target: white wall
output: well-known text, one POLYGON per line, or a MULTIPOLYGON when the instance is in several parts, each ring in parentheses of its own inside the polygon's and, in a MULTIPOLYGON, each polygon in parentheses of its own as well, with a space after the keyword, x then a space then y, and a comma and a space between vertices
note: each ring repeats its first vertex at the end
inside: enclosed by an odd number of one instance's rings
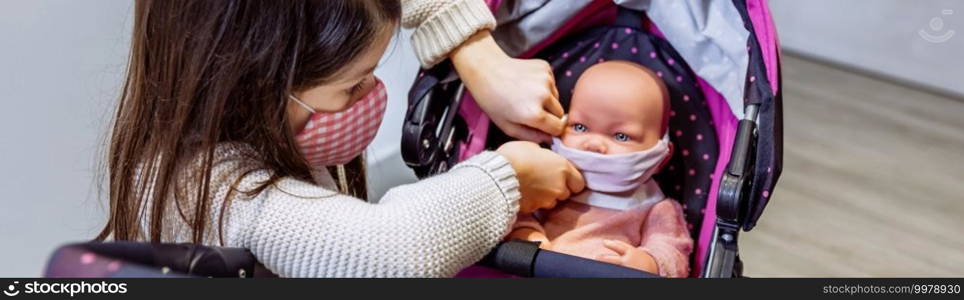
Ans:
POLYGON ((105 212, 94 185, 94 176, 110 113, 120 85, 128 48, 131 2, 114 0, 88 1, 0 1, 0 276, 39 276, 48 254, 60 243, 89 239, 93 237, 103 224, 105 212))
POLYGON ((785 49, 855 67, 919 85, 964 97, 964 1, 954 0, 806 0, 770 0, 770 6, 782 44, 785 49), (931 42, 921 36, 921 31, 932 36, 954 33, 944 42, 931 42))
POLYGON ((370 201, 376 202, 391 187, 417 181, 413 171, 404 164, 400 153, 401 127, 407 107, 407 100, 408 91, 412 84, 419 69, 419 65, 410 43, 411 30, 402 30, 391 43, 382 61, 374 74, 383 80, 388 90, 389 100, 386 115, 372 144, 366 151, 367 167, 370 196, 370 201))
MULTIPOLYGON (((133 2, 121 0, 78 1, 62 0, 29 0, 25 1, 0 1, 0 277, 39 276, 51 251, 61 243, 88 240, 96 234, 106 219, 106 203, 95 187, 96 164, 102 162, 102 146, 115 101, 123 78, 128 49, 133 2)), ((393 185, 414 181, 414 176, 402 163, 398 153, 401 119, 405 109, 407 91, 418 67, 407 39, 411 32, 401 32, 404 38, 393 42, 376 74, 386 82, 390 98, 387 116, 368 154, 372 161, 369 171, 374 194, 379 195, 393 185)))

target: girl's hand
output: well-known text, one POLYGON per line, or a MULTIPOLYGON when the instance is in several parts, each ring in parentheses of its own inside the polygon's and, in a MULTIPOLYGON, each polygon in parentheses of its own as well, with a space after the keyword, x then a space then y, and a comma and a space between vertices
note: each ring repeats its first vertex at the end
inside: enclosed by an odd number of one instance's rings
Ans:
POLYGON ((596 259, 604 262, 642 270, 654 274, 658 274, 658 267, 653 257, 648 253, 623 241, 615 240, 606 240, 603 242, 604 246, 617 253, 616 254, 600 255, 596 259))
POLYGON ((515 171, 517 176, 521 197, 520 201, 520 213, 531 213, 538 209, 550 209, 554 207, 557 201, 568 199, 572 194, 580 192, 585 186, 584 178, 576 168, 566 159, 547 149, 541 148, 535 143, 523 141, 512 141, 504 144, 495 151, 507 158, 515 171))
POLYGON ((564 112, 559 100, 552 70, 546 61, 538 59, 517 59, 509 57, 495 42, 488 31, 481 31, 462 43, 460 47, 453 50, 450 56, 456 69, 466 86, 473 95, 480 107, 500 129, 510 136, 518 139, 541 143, 551 143, 551 136, 558 136, 562 134, 565 125, 561 118, 564 112))

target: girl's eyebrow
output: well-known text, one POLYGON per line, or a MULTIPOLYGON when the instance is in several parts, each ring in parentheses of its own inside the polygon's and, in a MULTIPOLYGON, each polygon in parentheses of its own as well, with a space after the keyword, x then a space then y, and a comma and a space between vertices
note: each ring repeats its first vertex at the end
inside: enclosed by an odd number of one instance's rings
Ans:
POLYGON ((338 78, 337 80, 332 82, 345 83, 353 82, 358 78, 371 73, 376 69, 378 65, 377 64, 367 69, 363 72, 360 72, 356 74, 352 74, 352 76, 344 76, 339 79, 338 78))
POLYGON ((355 78, 364 76, 364 75, 372 73, 376 69, 378 65, 376 64, 367 69, 363 72, 358 74, 354 74, 356 75, 351 78, 355 78))

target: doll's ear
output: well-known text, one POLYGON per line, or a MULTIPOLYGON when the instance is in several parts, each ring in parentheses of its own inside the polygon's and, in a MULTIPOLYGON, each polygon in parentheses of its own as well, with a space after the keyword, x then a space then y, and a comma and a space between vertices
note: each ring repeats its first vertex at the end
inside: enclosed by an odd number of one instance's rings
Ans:
POLYGON ((656 172, 653 174, 661 172, 662 170, 669 162, 672 159, 675 147, 673 143, 672 142, 668 142, 667 144, 668 148, 668 152, 665 158, 660 163, 657 168, 656 172))

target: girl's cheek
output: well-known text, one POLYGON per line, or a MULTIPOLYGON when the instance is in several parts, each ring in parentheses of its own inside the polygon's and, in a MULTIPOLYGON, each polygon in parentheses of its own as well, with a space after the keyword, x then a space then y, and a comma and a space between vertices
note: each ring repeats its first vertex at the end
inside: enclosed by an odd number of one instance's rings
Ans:
POLYGON ((353 103, 354 103, 360 98, 359 96, 349 95, 343 95, 345 96, 340 96, 339 99, 338 103, 340 104, 338 108, 334 111, 342 111, 346 110, 351 107, 353 103))
POLYGON ((304 128, 307 123, 310 116, 310 112, 309 112, 299 105, 298 105, 291 101, 288 102, 287 109, 289 130, 291 131, 292 135, 297 135, 304 128))
POLYGON ((318 99, 318 106, 321 112, 336 112, 345 110, 349 108, 354 101, 355 96, 349 95, 345 92, 337 92, 318 99))

